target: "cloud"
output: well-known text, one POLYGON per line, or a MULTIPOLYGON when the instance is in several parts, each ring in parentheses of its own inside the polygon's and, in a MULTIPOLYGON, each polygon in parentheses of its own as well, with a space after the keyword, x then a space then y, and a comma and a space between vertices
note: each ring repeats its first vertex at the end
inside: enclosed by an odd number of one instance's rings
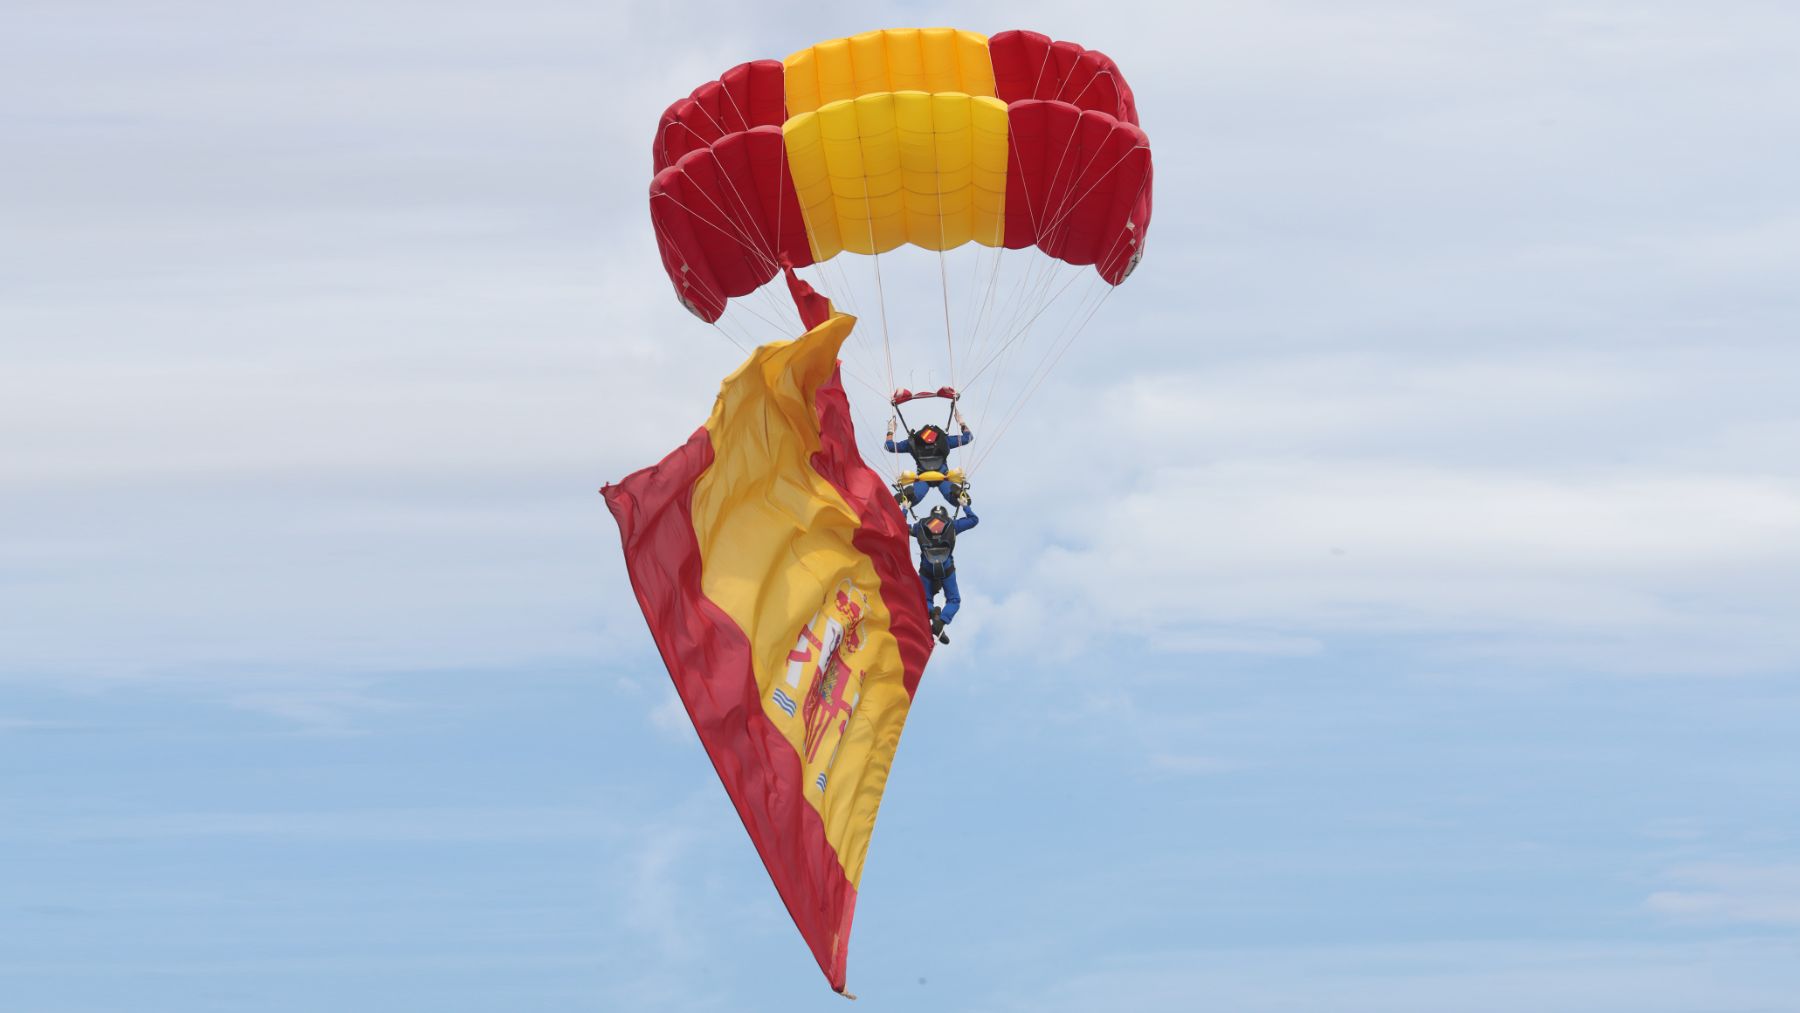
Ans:
POLYGON ((1479 645, 1540 643, 1547 648, 1585 639, 1612 639, 1627 656, 1639 653, 1626 640, 1645 636, 1660 654, 1672 641, 1692 643, 1700 654, 1731 645, 1711 663, 1718 670, 1787 663, 1800 647, 1786 616, 1797 603, 1782 578, 1800 564, 1800 482, 1767 477, 1677 473, 1564 475, 1449 466, 1308 457, 1255 459, 1152 469, 1137 488, 1111 499, 1097 523, 1064 521, 1068 542, 1040 554, 1020 592, 1022 616, 1076 612, 1098 620, 1089 626, 1142 633, 1152 646, 1301 653, 1334 635, 1462 635, 1479 645))
POLYGON ((1249 1013, 1325 1009, 1350 1013, 1427 1013, 1453 1008, 1471 1013, 1510 1013, 1521 1008, 1579 1009, 1587 1013, 1688 1013, 1697 1009, 1743 1011, 1780 1008, 1800 981, 1789 942, 1748 940, 1709 944, 1567 940, 1552 943, 1470 940, 1353 946, 1239 947, 1163 951, 1067 968, 1014 994, 991 998, 972 1007, 985 1010, 1077 1011, 1104 1008, 1219 1008, 1249 1013))
MULTIPOLYGON (((960 640, 1028 656, 1074 656, 1117 629, 1164 653, 1328 653, 1339 635, 1440 638, 1464 653, 1606 667, 1773 668, 1800 655, 1786 627, 1799 426, 1783 381, 1800 367, 1786 337, 1799 325, 1781 266, 1800 257, 1800 213, 1781 174, 1794 141, 1768 129, 1794 14, 1769 5, 1732 20, 1610 3, 1455 11, 1379 2, 1349 14, 1310 3, 1119 8, 1060 2, 995 5, 972 28, 1028 25, 1104 48, 1127 66, 1158 154, 1158 209, 1149 254, 1002 438, 1007 397, 970 409, 984 420, 978 494, 990 520, 971 544, 960 640)), ((19 507, 0 539, 0 627, 21 667, 59 677, 265 661, 360 666, 647 653, 593 487, 657 459, 695 427, 739 352, 675 306, 643 215, 649 128, 668 101, 735 63, 881 23, 971 23, 957 5, 739 8, 680 3, 436 13, 421 35, 418 6, 342 4, 236 20, 196 2, 93 32, 92 15, 73 7, 14 26, 28 143, 0 171, 14 241, 5 255, 0 429, 15 434, 0 485, 19 507)), ((886 258, 925 282, 890 299, 902 376, 942 377, 936 256, 886 258)), ((881 418, 863 403, 865 438, 881 418)))
POLYGON ((324 686, 311 685, 285 687, 238 694, 230 702, 235 709, 268 715, 297 725, 304 732, 317 735, 347 735, 360 733, 359 718, 407 709, 407 705, 376 697, 359 688, 348 686, 324 686))
POLYGON ((273 809, 266 811, 160 812, 137 815, 97 816, 20 825, 4 834, 8 840, 56 842, 190 840, 209 838, 266 838, 292 841, 349 843, 432 842, 578 841, 617 838, 625 827, 591 807, 443 808, 439 807, 300 811, 273 809))
POLYGON ((666 740, 688 744, 696 741, 692 721, 680 697, 671 686, 665 684, 662 689, 662 700, 648 713, 650 723, 666 740))
POLYGON ((1645 910, 1673 921, 1685 923, 1800 927, 1800 864, 1748 864, 1712 863, 1681 866, 1664 873, 1673 888, 1654 892, 1644 900, 1645 910))
POLYGON ((1181 776, 1202 776, 1230 772, 1241 768, 1242 764, 1214 757, 1188 754, 1157 753, 1149 757, 1150 767, 1159 772, 1181 776))

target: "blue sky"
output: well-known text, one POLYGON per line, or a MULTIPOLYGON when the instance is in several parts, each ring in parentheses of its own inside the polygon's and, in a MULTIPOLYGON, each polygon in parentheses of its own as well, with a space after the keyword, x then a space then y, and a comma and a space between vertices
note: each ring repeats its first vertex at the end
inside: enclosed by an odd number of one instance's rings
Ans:
POLYGON ((1131 77, 1159 162, 1150 249, 979 472, 983 524, 958 552, 968 605, 927 675, 900 751, 861 889, 849 984, 872 1009, 1350 1011, 1775 1012, 1800 995, 1800 356, 1797 13, 1781 3, 1299 3, 1156 5, 866 5, 840 13, 675 3, 619 7, 526 1, 499 5, 12 4, 0 17, 0 433, 0 993, 8 1010, 836 1010, 680 712, 634 606, 598 486, 657 458, 691 432, 738 353, 669 297, 643 208, 651 130, 664 104, 734 63, 878 25, 1029 26, 1112 53, 1131 77))

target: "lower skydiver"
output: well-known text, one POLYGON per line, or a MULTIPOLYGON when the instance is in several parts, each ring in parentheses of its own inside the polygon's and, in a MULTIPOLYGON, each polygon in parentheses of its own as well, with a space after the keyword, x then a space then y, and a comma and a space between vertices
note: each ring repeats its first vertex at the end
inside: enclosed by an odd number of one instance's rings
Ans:
POLYGON ((977 525, 979 519, 970 507, 966 490, 960 494, 961 517, 953 517, 949 509, 943 506, 934 507, 929 516, 912 524, 912 533, 920 548, 920 574, 932 622, 932 632, 941 643, 948 644, 949 639, 944 629, 954 618, 960 607, 961 600, 955 573, 953 554, 957 535, 977 525), (943 592, 944 602, 941 608, 935 602, 939 591, 943 592))

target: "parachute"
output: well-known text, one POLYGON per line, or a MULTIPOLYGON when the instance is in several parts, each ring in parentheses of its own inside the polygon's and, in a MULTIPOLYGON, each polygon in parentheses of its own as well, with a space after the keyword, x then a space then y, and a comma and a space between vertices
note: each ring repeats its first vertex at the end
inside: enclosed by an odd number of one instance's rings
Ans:
POLYGON ((735 66, 668 107, 656 128, 649 207, 662 262, 681 304, 750 355, 724 383, 707 424, 661 462, 602 490, 619 523, 632 585, 679 694, 781 897, 834 990, 844 991, 848 941, 863 861, 905 717, 934 643, 905 521, 871 462, 883 455, 858 441, 882 430, 853 420, 861 405, 897 415, 915 399, 959 400, 973 391, 1003 424, 965 468, 902 474, 904 479, 965 482, 1108 296, 1141 262, 1151 213, 1152 162, 1132 91, 1108 56, 1039 34, 927 28, 874 31, 735 66), (846 377, 878 399, 852 397, 846 377), (770 282, 785 275, 791 302, 770 282))
POLYGON ((1101 53, 1024 30, 991 36, 948 28, 882 30, 820 43, 785 58, 742 63, 667 107, 654 136, 649 207, 663 265, 682 305, 745 348, 794 333, 791 311, 764 287, 787 265, 806 270, 818 290, 882 329, 879 351, 863 341, 846 346, 845 368, 864 390, 883 397, 903 386, 955 387, 1008 425, 1113 288, 1131 274, 1143 256, 1152 207, 1152 160, 1134 96, 1115 62, 1101 53))

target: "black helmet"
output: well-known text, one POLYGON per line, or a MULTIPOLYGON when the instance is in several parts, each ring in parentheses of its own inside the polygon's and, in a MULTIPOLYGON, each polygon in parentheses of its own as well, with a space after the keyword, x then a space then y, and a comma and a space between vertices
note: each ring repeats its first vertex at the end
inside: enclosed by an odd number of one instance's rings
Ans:
POLYGON ((932 507, 930 516, 948 522, 951 518, 951 514, 948 508, 942 505, 932 507))

